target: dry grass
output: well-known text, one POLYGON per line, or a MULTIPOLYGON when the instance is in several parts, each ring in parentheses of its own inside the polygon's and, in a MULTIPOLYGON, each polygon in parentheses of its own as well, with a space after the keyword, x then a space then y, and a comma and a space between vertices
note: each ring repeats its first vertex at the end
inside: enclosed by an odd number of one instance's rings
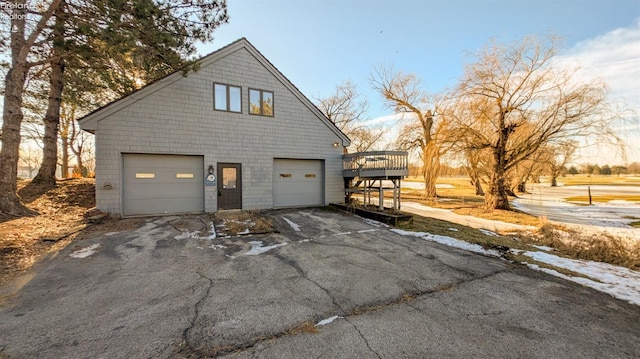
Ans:
POLYGON ((474 208, 462 208, 454 210, 455 213, 464 215, 468 215, 485 219, 512 223, 522 225, 537 226, 540 222, 539 218, 516 210, 509 211, 503 210, 487 210, 481 207, 476 207, 474 208))
MULTIPOLYGON (((566 186, 579 185, 605 185, 628 186, 640 186, 640 177, 638 176, 626 175, 622 176, 608 175, 610 176, 596 175, 589 176, 585 175, 568 175, 564 177, 558 178, 558 182, 562 183, 566 186)), ((547 183, 549 182, 547 178, 543 178, 542 181, 547 183)))
POLYGON ((552 247, 557 251, 565 256, 572 258, 602 262, 624 267, 635 270, 640 270, 640 241, 630 238, 623 238, 615 236, 605 232, 596 234, 583 232, 551 223, 542 218, 540 228, 534 233, 528 234, 520 234, 520 238, 523 242, 552 247))
POLYGON ((214 214, 218 221, 223 223, 220 225, 216 226, 221 234, 232 236, 248 234, 267 233, 271 232, 274 230, 272 221, 269 219, 263 216, 261 212, 257 210, 249 210, 245 211, 221 212, 214 214))
POLYGON ((8 217, 0 218, 0 284, 4 283, 19 273, 31 267, 39 257, 50 251, 57 250, 69 243, 67 239, 57 243, 45 242, 41 240, 47 237, 59 235, 79 226, 85 223, 85 217, 93 212, 88 211, 95 206, 94 191, 94 179, 73 179, 58 182, 57 186, 53 188, 48 188, 29 186, 29 181, 18 181, 19 193, 27 207, 35 212, 35 216, 19 217, 8 217))
POLYGON ((311 334, 317 333, 320 331, 319 330, 315 324, 309 321, 305 321, 299 325, 293 328, 292 328, 285 333, 285 335, 296 335, 304 333, 311 334))
POLYGON ((272 220, 264 217, 258 217, 254 219, 255 224, 252 229, 255 232, 260 233, 264 233, 268 232, 273 231, 273 224, 272 220))
POLYGON ((608 234, 590 234, 584 233, 550 223, 546 218, 537 219, 538 230, 532 233, 522 232, 515 235, 505 236, 501 235, 495 236, 488 235, 476 229, 441 220, 418 216, 414 216, 413 221, 400 227, 407 230, 428 232, 433 234, 447 236, 468 242, 477 244, 488 249, 495 249, 503 253, 505 257, 520 262, 525 261, 556 270, 567 275, 577 276, 581 275, 546 264, 537 262, 528 257, 522 257, 507 251, 511 248, 525 251, 538 250, 530 246, 533 244, 553 247, 557 254, 571 258, 603 262, 636 270, 640 270, 640 241, 630 238, 621 238, 608 234), (452 228, 458 230, 452 232, 452 228))

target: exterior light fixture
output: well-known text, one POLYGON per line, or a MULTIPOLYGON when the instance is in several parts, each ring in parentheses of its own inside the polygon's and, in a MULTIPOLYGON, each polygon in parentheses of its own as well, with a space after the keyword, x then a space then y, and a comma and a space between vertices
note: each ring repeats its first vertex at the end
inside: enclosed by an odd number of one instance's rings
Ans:
POLYGON ((341 144, 339 142, 335 142, 331 145, 333 145, 333 147, 337 147, 341 144))
POLYGON ((213 173, 214 175, 214 169, 213 165, 209 165, 208 168, 208 174, 212 175, 213 173))

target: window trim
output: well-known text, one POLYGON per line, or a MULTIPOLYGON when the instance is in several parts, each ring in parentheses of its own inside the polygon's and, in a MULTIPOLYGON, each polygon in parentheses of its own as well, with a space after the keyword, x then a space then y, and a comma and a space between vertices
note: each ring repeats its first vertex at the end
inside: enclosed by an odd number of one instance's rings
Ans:
POLYGON ((212 90, 213 96, 213 111, 219 111, 233 113, 242 113, 243 107, 242 102, 242 87, 225 83, 217 82, 213 82, 213 86, 212 90), (225 87, 226 103, 226 109, 220 109, 216 108, 216 85, 223 86, 225 87), (240 103, 240 107, 239 111, 235 111, 231 110, 231 88, 237 88, 240 97, 239 101, 240 103))
POLYGON ((271 91, 254 88, 248 88, 248 103, 249 107, 248 112, 250 115, 259 116, 274 117, 275 113, 275 96, 274 91, 271 91), (255 91, 259 92, 260 113, 252 113, 251 108, 251 91, 255 91), (271 107, 272 105, 272 110, 270 115, 264 113, 264 109, 262 105, 263 103, 263 95, 265 92, 271 94, 272 102, 271 107))

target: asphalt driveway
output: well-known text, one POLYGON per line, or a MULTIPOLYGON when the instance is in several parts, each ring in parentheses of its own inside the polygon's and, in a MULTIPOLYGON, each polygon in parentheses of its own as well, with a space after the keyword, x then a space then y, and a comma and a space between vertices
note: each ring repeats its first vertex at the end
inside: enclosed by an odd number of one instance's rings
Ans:
POLYGON ((234 358, 401 358, 444 357, 537 358, 636 358, 640 356, 640 308, 596 291, 509 263, 391 232, 385 227, 356 217, 322 209, 268 211, 280 233, 224 238, 202 230, 200 234, 189 232, 191 224, 203 224, 202 217, 164 217, 147 219, 142 227, 74 243, 54 257, 36 266, 27 285, 3 303, 0 309, 0 357, 21 358, 154 358, 227 356, 234 358), (312 326, 323 320, 326 325, 312 326))

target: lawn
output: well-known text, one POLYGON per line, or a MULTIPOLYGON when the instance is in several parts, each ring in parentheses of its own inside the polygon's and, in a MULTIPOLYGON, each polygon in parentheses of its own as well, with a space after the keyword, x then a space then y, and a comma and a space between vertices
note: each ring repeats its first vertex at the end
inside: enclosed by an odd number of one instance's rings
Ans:
MULTIPOLYGON (((472 186, 468 177, 439 177, 436 182, 438 198, 424 198, 423 191, 415 189, 402 189, 402 200, 416 202, 433 207, 453 210, 456 214, 469 215, 490 220, 496 220, 515 224, 537 226, 540 224, 539 218, 519 211, 506 211, 498 210, 488 211, 483 208, 484 204, 484 197, 475 195, 475 188, 472 186)), ((410 182, 422 182, 422 178, 411 177, 406 180, 410 182)))

